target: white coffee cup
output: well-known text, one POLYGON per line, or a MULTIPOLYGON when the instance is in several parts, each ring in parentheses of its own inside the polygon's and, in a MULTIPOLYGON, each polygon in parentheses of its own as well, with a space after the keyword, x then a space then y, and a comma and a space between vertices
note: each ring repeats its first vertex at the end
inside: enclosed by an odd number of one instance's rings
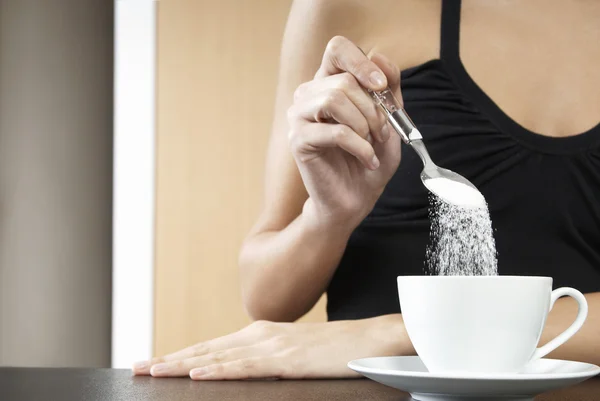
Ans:
POLYGON ((587 316, 588 308, 586 300, 582 293, 572 288, 560 288, 552 291, 552 277, 502 276, 399 276, 398 281, 399 298, 404 322, 409 336, 418 354, 430 372, 441 373, 516 373, 529 362, 545 356, 565 342, 581 328, 587 316), (540 348, 536 348, 548 314, 557 299, 563 296, 572 296, 579 305, 578 314, 574 322, 568 329, 540 348))

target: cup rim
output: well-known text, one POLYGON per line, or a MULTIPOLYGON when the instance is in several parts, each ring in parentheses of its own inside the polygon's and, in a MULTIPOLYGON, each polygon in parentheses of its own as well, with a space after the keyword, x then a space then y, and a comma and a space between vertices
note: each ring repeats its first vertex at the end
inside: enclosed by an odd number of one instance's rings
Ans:
POLYGON ((461 276, 457 275, 449 276, 425 275, 408 275, 404 276, 397 276, 397 280, 430 280, 449 281, 453 280, 460 281, 468 281, 470 280, 475 281, 498 280, 504 281, 509 280, 513 281, 517 280, 522 281, 553 281, 552 277, 544 276, 521 276, 511 275, 479 276, 461 276))

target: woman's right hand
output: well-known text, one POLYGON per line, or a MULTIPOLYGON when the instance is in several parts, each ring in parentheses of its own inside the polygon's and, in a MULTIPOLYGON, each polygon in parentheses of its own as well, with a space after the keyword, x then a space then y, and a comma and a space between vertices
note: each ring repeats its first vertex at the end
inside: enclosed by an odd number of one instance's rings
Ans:
POLYGON ((290 126, 290 146, 309 196, 304 206, 303 214, 317 224, 333 224, 353 230, 371 210, 400 163, 400 140, 365 89, 382 90, 389 86, 400 102, 401 96, 399 87, 400 73, 397 67, 381 55, 376 54, 370 59, 348 39, 339 36, 331 39, 324 54, 321 65, 313 80, 300 85, 294 95, 294 102, 287 113, 290 126))

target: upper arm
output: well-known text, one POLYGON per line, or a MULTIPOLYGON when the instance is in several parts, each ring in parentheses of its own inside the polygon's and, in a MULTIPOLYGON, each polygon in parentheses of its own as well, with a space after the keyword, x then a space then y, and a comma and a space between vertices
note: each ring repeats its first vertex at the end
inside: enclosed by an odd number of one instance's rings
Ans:
POLYGON ((267 154, 265 177, 265 199, 262 212, 251 234, 280 230, 287 226, 299 215, 308 196, 288 145, 288 133, 287 110, 292 104, 294 91, 300 84, 312 80, 319 67, 328 41, 336 35, 345 36, 366 52, 373 50, 384 53, 402 69, 426 61, 438 54, 439 18, 440 5, 439 0, 377 0, 295 0, 291 8, 283 38, 273 123, 267 154))
POLYGON ((274 117, 267 155, 265 177, 265 200, 262 213, 252 233, 283 229, 299 215, 308 196, 288 145, 288 134, 287 109, 292 105, 294 92, 300 84, 312 80, 320 64, 327 43, 333 36, 342 35, 357 43, 361 43, 360 22, 361 2, 342 0, 296 0, 292 5, 285 31, 281 51, 279 77, 276 95, 274 117))

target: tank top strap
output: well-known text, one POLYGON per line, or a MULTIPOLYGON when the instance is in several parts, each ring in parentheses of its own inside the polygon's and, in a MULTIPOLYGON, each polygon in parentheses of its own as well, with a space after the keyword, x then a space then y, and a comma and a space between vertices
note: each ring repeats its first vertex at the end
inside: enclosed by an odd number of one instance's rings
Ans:
POLYGON ((440 56, 441 60, 458 59, 459 57, 460 18, 461 14, 461 0, 442 0, 441 28, 440 51, 440 56))

